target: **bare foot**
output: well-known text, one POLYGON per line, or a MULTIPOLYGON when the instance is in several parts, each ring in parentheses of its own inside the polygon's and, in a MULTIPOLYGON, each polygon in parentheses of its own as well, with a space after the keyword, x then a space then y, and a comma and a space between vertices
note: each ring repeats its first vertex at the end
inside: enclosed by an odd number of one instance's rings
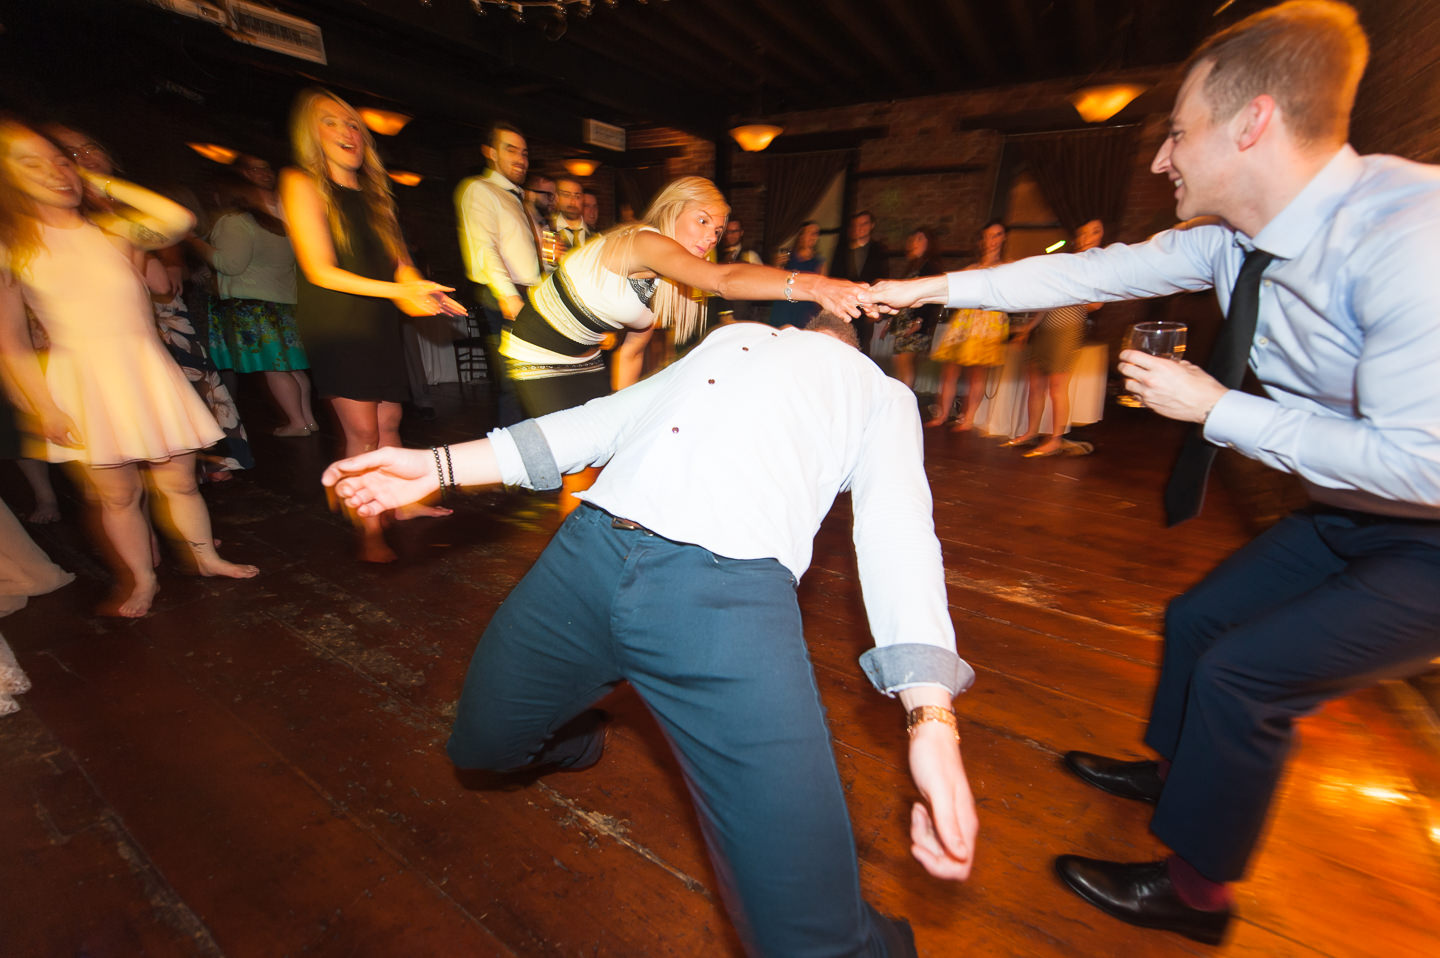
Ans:
POLYGON ((97 609, 97 615, 130 618, 139 618, 147 615, 159 590, 158 581, 137 584, 129 594, 123 596, 117 595, 108 600, 97 609))
POLYGON ((390 563, 398 560, 398 554, 384 541, 383 537, 363 537, 357 555, 358 561, 380 564, 390 563))
POLYGON ((55 501, 48 503, 38 503, 33 511, 24 518, 26 522, 37 525, 53 523, 59 521, 61 517, 58 505, 55 501))
POLYGON ((273 436, 284 438, 299 438, 311 436, 311 430, 304 424, 296 426, 285 426, 277 428, 272 431, 273 436))
POLYGON ((445 517, 453 514, 453 509, 441 506, 431 506, 420 503, 414 503, 394 509, 394 518, 399 521, 403 521, 417 518, 436 517, 445 517))
POLYGON ((209 557, 197 558, 197 571, 199 575, 210 577, 222 577, 242 579, 250 578, 259 574, 259 568, 253 565, 233 563, 214 555, 209 557))
POLYGON ((938 417, 927 421, 923 424, 925 428, 931 428, 943 425, 947 420, 943 417, 938 417))
POLYGON ((951 431, 955 433, 961 433, 971 431, 975 428, 973 422, 957 421, 951 426, 951 431))

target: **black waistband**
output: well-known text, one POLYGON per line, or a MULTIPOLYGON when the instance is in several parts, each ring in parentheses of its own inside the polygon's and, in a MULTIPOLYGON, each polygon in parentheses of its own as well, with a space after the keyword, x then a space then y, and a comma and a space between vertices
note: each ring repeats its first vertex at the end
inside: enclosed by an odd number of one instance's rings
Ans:
POLYGON ((1396 524, 1426 526, 1440 526, 1440 517, 1431 518, 1390 515, 1321 504, 1313 504, 1300 511, 1313 516, 1330 516, 1348 520, 1358 525, 1368 526, 1384 524, 1396 524))

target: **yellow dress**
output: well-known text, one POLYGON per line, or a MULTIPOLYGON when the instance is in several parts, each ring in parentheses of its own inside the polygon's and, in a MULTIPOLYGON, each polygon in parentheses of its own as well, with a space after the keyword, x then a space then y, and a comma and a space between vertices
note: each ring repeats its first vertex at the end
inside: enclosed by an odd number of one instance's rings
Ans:
POLYGON ((1005 361, 1005 346, 1009 332, 1007 314, 1002 312, 964 308, 953 311, 947 324, 941 327, 930 357, 939 362, 968 366, 1003 366, 1005 361))
POLYGON ((95 226, 88 222, 76 229, 43 228, 43 246, 19 274, 24 298, 51 342, 44 374, 53 402, 75 422, 82 445, 76 449, 46 442, 32 454, 52 462, 79 461, 96 467, 145 460, 160 461, 213 444, 224 434, 159 338, 148 290, 132 262, 95 226))

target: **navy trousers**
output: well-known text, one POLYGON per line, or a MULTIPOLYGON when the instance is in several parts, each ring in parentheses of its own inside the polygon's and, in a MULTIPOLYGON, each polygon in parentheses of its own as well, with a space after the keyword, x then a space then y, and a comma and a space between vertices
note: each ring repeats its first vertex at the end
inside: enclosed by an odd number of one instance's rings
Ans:
POLYGON ((561 727, 622 681, 629 681, 660 724, 680 761, 730 911, 748 947, 756 954, 789 957, 914 955, 894 924, 863 902, 848 812, 802 630, 794 579, 774 560, 735 560, 634 530, 614 529, 610 514, 585 506, 572 513, 540 558, 496 612, 472 658, 447 751, 459 767, 510 770, 538 761, 560 761, 584 751, 584 744, 554 739, 561 727))
POLYGON ((1440 523, 1387 519, 1349 511, 1316 509, 1291 515, 1230 557, 1194 588, 1177 598, 1167 610, 1163 663, 1146 735, 1147 745, 1173 762, 1151 825, 1156 836, 1213 881, 1241 879, 1261 831, 1292 740, 1294 719, 1317 709, 1323 702, 1384 679, 1422 672, 1440 652, 1440 523))

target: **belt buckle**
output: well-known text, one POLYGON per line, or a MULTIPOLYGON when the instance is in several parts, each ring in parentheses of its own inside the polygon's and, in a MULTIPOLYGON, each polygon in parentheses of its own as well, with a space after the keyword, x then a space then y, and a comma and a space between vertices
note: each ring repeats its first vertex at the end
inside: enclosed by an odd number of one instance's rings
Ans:
POLYGON ((650 530, 631 520, 618 517, 613 517, 611 522, 612 528, 630 531, 637 531, 649 535, 654 535, 650 530))

